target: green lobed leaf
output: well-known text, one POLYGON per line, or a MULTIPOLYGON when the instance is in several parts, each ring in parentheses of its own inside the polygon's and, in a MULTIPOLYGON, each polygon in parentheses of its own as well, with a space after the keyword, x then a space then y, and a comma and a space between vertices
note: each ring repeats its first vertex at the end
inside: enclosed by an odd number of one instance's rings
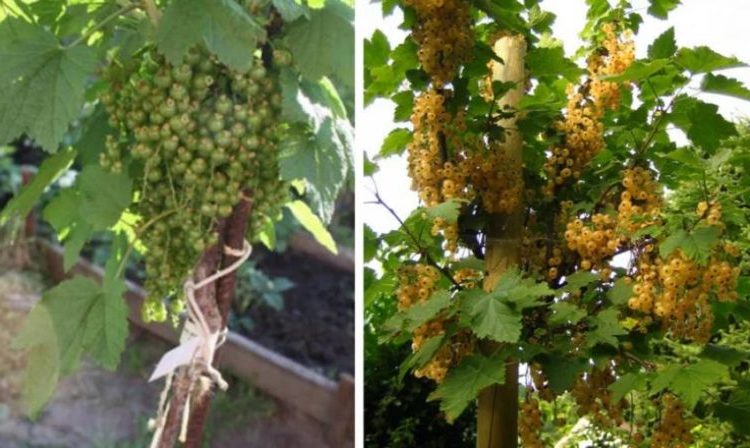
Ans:
POLYGON ((572 82, 576 81, 582 72, 580 68, 572 61, 565 56, 563 47, 544 48, 540 46, 531 50, 527 55, 526 63, 532 73, 536 77, 554 77, 561 76, 572 82))
POLYGON ((295 128, 284 139, 279 157, 279 166, 282 179, 290 181, 297 179, 305 180, 308 188, 307 195, 315 212, 325 223, 329 222, 333 214, 336 199, 340 190, 344 186, 348 172, 348 165, 347 148, 351 147, 351 135, 347 133, 351 127, 346 120, 326 118, 321 125, 319 134, 315 135, 305 129, 295 128))
POLYGON ((548 380, 548 384, 552 391, 558 394, 570 389, 574 384, 578 375, 586 369, 587 363, 582 359, 578 358, 574 358, 568 355, 553 354, 544 357, 541 361, 543 371, 548 380))
POLYGON ((412 138, 412 134, 410 130, 403 128, 397 128, 390 132, 383 141, 379 154, 383 157, 387 157, 393 155, 399 155, 403 153, 412 138))
POLYGON ((61 191, 46 205, 42 215, 56 231, 60 239, 64 241, 64 269, 67 270, 74 265, 82 248, 95 232, 105 230, 116 225, 123 213, 130 204, 132 197, 132 182, 125 174, 109 173, 97 165, 86 165, 78 177, 74 186, 61 191))
POLYGON ((476 289, 466 291, 462 291, 462 311, 465 317, 465 321, 479 338, 488 338, 498 342, 517 342, 520 336, 522 328, 521 313, 502 301, 498 294, 489 293, 476 289))
POLYGON ((571 303, 562 301, 563 302, 557 302, 550 306, 550 308, 554 313, 548 320, 549 324, 556 325, 576 324, 587 315, 587 312, 576 305, 571 303))
POLYGON ((103 230, 117 223, 123 211, 130 205, 132 198, 132 181, 124 174, 107 172, 97 165, 87 165, 79 175, 76 181, 76 187, 80 195, 80 206, 79 211, 84 220, 97 230, 103 230))
POLYGON ((365 152, 363 155, 364 160, 363 163, 363 176, 371 176, 378 172, 379 168, 378 164, 369 159, 368 155, 365 152))
POLYGON ((687 409, 692 410, 699 400, 702 393, 709 387, 729 379, 729 371, 728 367, 715 361, 703 359, 691 365, 670 364, 656 374, 651 383, 651 392, 656 393, 668 389, 680 397, 687 409))
POLYGON ((389 41, 385 35, 381 30, 376 30, 371 37, 372 38, 364 40, 364 61, 365 67, 372 68, 385 65, 387 64, 390 58, 390 54, 391 50, 389 41))
POLYGON ((327 119, 346 119, 347 115, 345 107, 330 79, 324 77, 315 82, 300 78, 290 70, 286 69, 281 71, 279 75, 282 92, 282 117, 291 122, 300 122, 309 125, 313 132, 318 134, 327 119))
POLYGON ((712 248, 717 242, 722 231, 717 226, 701 226, 694 229, 690 232, 680 229, 664 240, 659 246, 660 254, 664 259, 677 249, 681 249, 686 256, 701 263, 705 263, 707 261, 712 248))
POLYGON ((58 378, 75 370, 83 353, 89 353, 105 368, 114 369, 118 363, 128 334, 128 309, 122 296, 125 289, 124 282, 115 276, 119 263, 122 246, 116 249, 106 268, 104 283, 102 289, 88 277, 77 277, 67 280, 47 291, 28 316, 16 342, 17 346, 31 349, 31 357, 27 368, 26 403, 31 413, 36 414, 51 396, 58 378))
POLYGON ((575 292, 586 286, 590 285, 590 284, 600 280, 599 275, 585 270, 579 270, 567 277, 566 278, 566 284, 561 290, 567 292, 575 292))
POLYGON ((105 149, 106 136, 115 134, 115 131, 109 123, 109 118, 103 106, 100 102, 96 107, 94 111, 84 122, 82 134, 74 146, 78 154, 77 159, 82 165, 99 164, 99 156, 105 149))
POLYGON ((696 169, 701 171, 705 169, 705 161, 698 156, 692 148, 682 147, 668 153, 664 156, 670 159, 680 162, 685 166, 696 169))
POLYGON ((376 280, 365 289, 364 296, 365 307, 369 306, 376 300, 383 295, 392 294, 398 283, 396 276, 392 274, 384 274, 381 278, 376 280))
POLYGON ((626 304, 629 299, 633 296, 633 284, 627 282, 622 277, 615 282, 613 286, 608 292, 608 296, 611 302, 616 305, 622 305, 626 304))
POLYGON ((715 75, 711 73, 707 73, 704 78, 700 88, 706 92, 725 95, 746 100, 750 100, 750 90, 741 81, 721 75, 715 75))
POLYGON ((389 320, 385 325, 399 331, 410 333, 417 329, 417 328, 431 320, 450 305, 452 300, 450 292, 446 290, 438 290, 425 302, 413 305, 399 313, 389 320))
POLYGON ((452 369, 441 384, 430 396, 430 400, 441 399, 440 407, 449 421, 455 420, 477 396, 482 389, 497 384, 505 384, 505 357, 501 356, 488 357, 480 355, 473 355, 462 360, 460 364, 452 369))
POLYGON ((505 272, 498 280, 494 290, 490 294, 512 305, 514 308, 522 310, 528 308, 541 305, 540 299, 544 297, 553 295, 554 291, 544 282, 538 283, 531 278, 523 278, 522 273, 517 267, 513 267, 505 272))
POLYGON ((602 311, 595 315, 590 317, 589 321, 594 328, 593 330, 589 331, 587 338, 587 344, 592 347, 597 344, 607 344, 617 347, 618 343, 617 336, 621 336, 629 334, 620 325, 618 317, 618 310, 610 308, 602 311))
POLYGON ((22 391, 22 400, 24 408, 31 418, 36 418, 41 410, 53 394, 59 378, 59 350, 57 338, 51 316, 45 307, 35 306, 27 317, 21 331, 13 343, 15 348, 24 348, 28 350, 26 360, 24 380, 22 391))
POLYGON ((37 203, 46 189, 65 172, 73 161, 77 152, 69 148, 53 155, 45 159, 40 166, 36 174, 30 182, 26 185, 8 202, 0 213, 0 226, 4 225, 10 219, 14 217, 22 217, 27 215, 37 203))
POLYGON ((687 134, 691 141, 706 150, 712 152, 718 148, 723 140, 737 134, 734 124, 726 120, 723 116, 718 113, 718 105, 700 102, 688 112, 688 118, 691 124, 687 134))
POLYGON ((459 217, 460 211, 464 201, 456 198, 451 198, 444 202, 424 209, 424 212, 432 219, 442 219, 449 223, 455 223, 459 217))
POLYGON ((327 249, 334 254, 338 253, 335 241, 332 236, 323 223, 313 212, 305 202, 299 200, 295 200, 286 204, 285 205, 297 220, 305 229, 309 231, 318 242, 327 249))
POLYGON ((84 101, 84 95, 87 78, 92 74, 96 66, 95 52, 85 44, 70 48, 62 47, 52 33, 41 27, 13 18, 8 18, 0 23, 0 81, 0 89, 3 93, 0 97, 0 144, 9 142, 15 138, 25 134, 32 138, 44 149, 49 152, 55 151, 72 121, 77 118, 84 101))
POLYGON ((301 17, 310 17, 310 10, 304 5, 294 0, 272 0, 272 4, 279 13, 285 22, 292 22, 301 17))
POLYGON ((413 369, 418 369, 423 367, 432 360, 436 353, 441 348, 446 337, 445 334, 442 334, 426 339, 420 349, 413 353, 408 357, 404 361, 399 368, 399 380, 402 380, 409 371, 413 369))
POLYGON ((334 76, 347 86, 354 88, 354 29, 353 22, 354 14, 352 8, 339 0, 327 0, 324 8, 311 11, 309 19, 301 18, 289 25, 287 29, 286 41, 302 74, 310 80, 317 80, 324 76, 334 76))
POLYGON ((653 43, 648 48, 648 56, 652 59, 663 59, 672 57, 677 50, 677 44, 676 44, 674 27, 671 27, 655 39, 653 43))
POLYGON ((715 412, 716 416, 723 420, 727 421, 732 424, 733 429, 738 433, 746 436, 750 435, 750 425, 747 424, 750 419, 750 385, 745 381, 735 390, 733 390, 728 400, 715 404, 715 412))
POLYGON ((630 65, 622 74, 601 77, 603 79, 615 82, 630 81, 640 81, 648 78, 661 70, 669 64, 669 59, 654 59, 656 60, 644 61, 637 61, 630 65))
POLYGON ((156 39, 158 47, 172 64, 179 64, 189 49, 199 43, 204 43, 208 50, 215 54, 221 62, 238 71, 246 71, 251 67, 254 52, 259 42, 265 40, 265 30, 234 0, 172 0, 166 9, 160 21, 156 34, 156 39))
POLYGON ((734 347, 715 344, 707 344, 703 349, 700 355, 701 357, 719 362, 730 367, 734 367, 747 360, 750 359, 750 352, 738 349, 734 347))
POLYGON ((267 248, 272 251, 276 250, 277 243, 277 239, 275 223, 272 219, 266 219, 266 220, 261 230, 258 234, 258 240, 267 248))
POLYGON ((676 8, 681 2, 680 0, 649 0, 650 5, 648 9, 648 13, 655 17, 662 19, 666 19, 669 12, 676 8))
POLYGON ((377 235, 373 229, 365 223, 363 229, 363 254, 365 262, 371 261, 375 256, 380 242, 377 235))
POLYGON ((720 54, 705 46, 701 46, 694 48, 686 48, 680 49, 675 57, 675 61, 682 67, 693 73, 703 73, 731 68, 741 67, 747 65, 734 57, 728 57, 720 54))
POLYGON ((612 393, 612 401, 617 402, 624 398, 628 393, 634 390, 639 391, 645 390, 648 384, 648 382, 651 376, 645 373, 639 373, 630 372, 621 376, 612 384, 608 388, 612 393))

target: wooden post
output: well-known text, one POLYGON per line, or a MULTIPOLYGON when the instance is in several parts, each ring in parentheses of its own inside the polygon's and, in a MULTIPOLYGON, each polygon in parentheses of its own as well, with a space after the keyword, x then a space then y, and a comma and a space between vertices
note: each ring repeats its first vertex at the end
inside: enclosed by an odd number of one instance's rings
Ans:
MULTIPOLYGON (((477 428, 477 448, 517 448, 518 395, 518 361, 508 358, 506 366, 506 384, 487 387, 480 392, 478 403, 477 428)), ((512 213, 491 215, 488 220, 485 260, 486 278, 484 284, 485 290, 490 291, 494 288, 500 276, 510 267, 519 263, 520 257, 523 221, 523 207, 519 206, 512 213)), ((525 84, 525 64, 526 45, 522 36, 503 36, 495 42, 494 49, 496 54, 504 63, 492 62, 492 80, 497 81, 518 83, 513 89, 497 100, 498 109, 502 110, 508 107, 517 109, 524 92, 525 84)), ((497 149, 506 153, 513 170, 523 170, 522 153, 523 144, 519 133, 516 128, 516 116, 507 119, 499 120, 497 124, 504 128, 506 137, 504 144, 497 149)), ((493 351, 497 348, 497 344, 489 344, 484 350, 493 351)))

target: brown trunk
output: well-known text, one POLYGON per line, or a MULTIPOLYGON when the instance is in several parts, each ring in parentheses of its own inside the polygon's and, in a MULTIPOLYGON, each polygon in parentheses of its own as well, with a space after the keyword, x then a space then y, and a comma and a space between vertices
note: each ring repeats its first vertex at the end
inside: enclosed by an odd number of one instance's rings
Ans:
MULTIPOLYGON (((219 226, 219 245, 208 249, 196 268, 195 273, 196 283, 223 268, 227 267, 236 261, 238 257, 224 253, 223 248, 227 247, 239 251, 243 250, 248 219, 251 209, 250 199, 243 198, 234 208, 232 215, 219 226)), ((236 271, 222 277, 215 282, 197 291, 195 297, 213 332, 225 327, 234 296, 236 284, 236 271)), ((211 396, 211 384, 207 381, 190 376, 190 372, 184 372, 188 382, 198 380, 191 396, 191 407, 186 436, 185 448, 198 448, 202 445, 205 426, 210 408, 211 396)), ((174 432, 174 422, 169 417, 177 418, 176 434, 179 433, 180 418, 173 417, 171 408, 167 423, 174 432)), ((163 436, 161 447, 172 448, 177 440, 177 435, 168 443, 163 436)), ((172 389, 173 393, 181 393, 186 397, 187 390, 178 387, 178 383, 172 389)), ((184 408, 185 399, 181 396, 178 402, 184 408)))
MULTIPOLYGON (((250 199, 245 197, 236 205, 232 213, 225 223, 225 229, 223 239, 224 245, 235 250, 242 250, 245 239, 245 235, 247 228, 248 219, 252 208, 250 199)), ((219 279, 216 284, 217 294, 217 303, 220 314, 222 318, 222 325, 226 325, 228 316, 235 293, 237 276, 234 272, 219 279)), ((238 257, 226 254, 224 254, 221 265, 223 269, 229 266, 236 261, 238 257)), ((250 192, 245 192, 246 196, 250 192)))
MULTIPOLYGON (((477 448, 517 448, 517 438, 518 404, 518 361, 508 358, 506 365, 506 376, 504 384, 491 386, 481 391, 478 400, 477 431, 477 448)), ((509 267, 519 264, 521 247, 523 211, 523 207, 519 207, 511 214, 499 214, 490 216, 488 221, 485 260, 486 277, 484 287, 488 291, 494 289, 499 278, 509 267)), ((499 110, 509 107, 517 109, 524 92, 525 74, 524 62, 526 47, 524 39, 520 36, 505 36, 496 41, 494 51, 505 63, 492 63, 492 81, 517 82, 517 86, 496 102, 499 110)), ((516 117, 498 121, 506 131, 506 139, 500 150, 505 152, 514 170, 522 171, 522 140, 516 128, 516 117)), ((498 347, 490 343, 484 350, 493 351, 498 347)))
MULTIPOLYGON (((188 402, 188 396, 192 394, 191 386, 197 379, 199 374, 192 365, 178 369, 171 388, 171 396, 170 403, 163 432, 159 442, 159 448, 173 448, 177 442, 180 434, 184 409, 188 402)), ((220 326, 221 320, 216 305, 215 289, 212 284, 195 291, 195 299, 196 303, 205 317, 208 325, 212 331, 216 331, 220 326)), ((194 281, 197 283, 213 274, 219 265, 220 255, 218 246, 212 246, 204 252, 194 271, 194 281)), ((191 412, 190 425, 193 421, 191 412)))

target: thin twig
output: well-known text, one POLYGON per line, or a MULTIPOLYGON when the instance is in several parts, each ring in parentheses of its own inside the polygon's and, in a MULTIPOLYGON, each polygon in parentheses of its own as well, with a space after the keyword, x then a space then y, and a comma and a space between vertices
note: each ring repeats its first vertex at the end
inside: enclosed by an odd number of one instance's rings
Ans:
POLYGON ((76 46, 84 42, 88 39, 95 33, 105 26, 110 22, 118 17, 131 11, 138 8, 138 4, 129 4, 121 8, 105 18, 100 22, 95 25, 82 35, 71 43, 62 47, 65 49, 68 49, 76 46))
POLYGON ((161 17, 161 13, 155 4, 153 0, 142 0, 142 5, 146 12, 152 24, 153 24, 155 28, 158 24, 161 17))
POLYGON ((421 255, 422 255, 427 259, 428 263, 437 269, 458 289, 463 289, 463 287, 457 282, 446 268, 437 263, 427 250, 422 247, 418 239, 405 224, 405 223, 391 207, 386 204, 375 187, 376 191, 374 193, 377 204, 382 206, 397 220, 405 234, 411 239, 421 255))

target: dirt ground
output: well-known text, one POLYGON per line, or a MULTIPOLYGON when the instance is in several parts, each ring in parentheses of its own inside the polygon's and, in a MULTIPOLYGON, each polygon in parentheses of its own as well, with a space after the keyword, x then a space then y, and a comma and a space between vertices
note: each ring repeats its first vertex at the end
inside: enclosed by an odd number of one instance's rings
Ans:
POLYGON ((258 268, 271 277, 283 276, 293 281, 296 286, 284 293, 284 308, 281 312, 265 307, 258 307, 251 310, 250 315, 254 323, 253 329, 247 334, 251 339, 325 375, 337 380, 340 373, 354 373, 354 279, 352 274, 337 270, 311 258, 289 251, 280 254, 258 250, 258 268))
MULTIPOLYGON (((7 258, 0 260, 0 448, 39 448, 70 447, 121 448, 149 446, 150 440, 147 424, 155 409, 162 383, 151 384, 146 381, 157 360, 169 347, 144 334, 131 331, 131 340, 117 372, 106 371, 88 362, 75 374, 61 381, 53 398, 38 420, 32 421, 25 417, 20 401, 20 392, 23 379, 24 353, 11 349, 11 342, 21 325, 25 315, 39 298, 46 286, 43 277, 33 270, 20 270, 8 265, 7 258)), ((326 447, 320 426, 307 418, 282 407, 271 399, 260 394, 247 384, 234 381, 227 393, 219 393, 213 401, 206 446, 226 448, 253 447, 285 448, 306 447, 326 447)))

